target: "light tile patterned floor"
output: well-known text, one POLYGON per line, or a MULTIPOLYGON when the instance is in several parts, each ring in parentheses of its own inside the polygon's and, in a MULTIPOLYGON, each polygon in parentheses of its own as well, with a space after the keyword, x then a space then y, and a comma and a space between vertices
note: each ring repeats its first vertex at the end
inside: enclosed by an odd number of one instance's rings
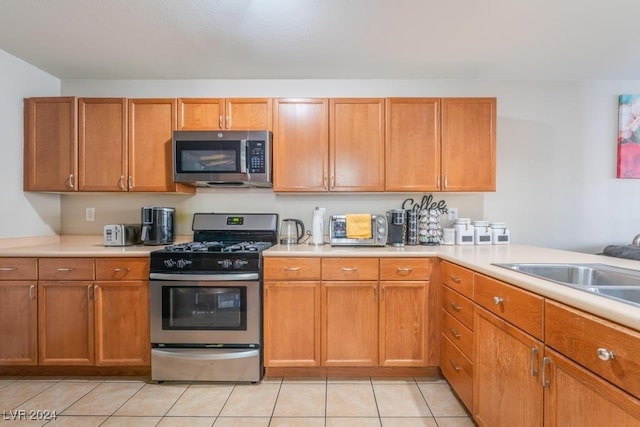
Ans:
POLYGON ((196 427, 205 426, 336 427, 401 427, 471 427, 475 425, 452 393, 448 384, 441 380, 414 378, 388 379, 265 379, 259 384, 199 383, 175 383, 153 384, 142 378, 111 377, 0 377, 0 426, 125 426, 196 427))

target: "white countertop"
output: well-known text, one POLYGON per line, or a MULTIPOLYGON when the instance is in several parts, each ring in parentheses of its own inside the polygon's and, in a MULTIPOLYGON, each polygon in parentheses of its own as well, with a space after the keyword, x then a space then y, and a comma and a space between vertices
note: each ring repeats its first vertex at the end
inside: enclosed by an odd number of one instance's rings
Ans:
POLYGON ((538 294, 575 307, 640 331, 640 307, 621 302, 545 280, 540 279, 493 265, 495 263, 533 262, 554 263, 598 263, 633 269, 640 271, 640 261, 628 260, 604 256, 515 244, 505 245, 467 246, 406 246, 401 248, 385 247, 331 247, 330 245, 314 246, 307 244, 298 245, 277 245, 263 252, 264 257, 307 257, 311 256, 332 257, 438 257, 471 269, 478 272, 515 285, 538 294))

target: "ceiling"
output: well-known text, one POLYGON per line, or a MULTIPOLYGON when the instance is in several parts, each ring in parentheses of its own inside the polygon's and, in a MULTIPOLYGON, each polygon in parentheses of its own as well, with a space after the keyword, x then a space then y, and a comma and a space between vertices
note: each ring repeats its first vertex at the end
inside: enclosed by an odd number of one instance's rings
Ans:
POLYGON ((0 48, 60 79, 263 79, 332 78, 567 80, 640 80, 639 29, 640 2, 630 0, 227 0, 0 0, 0 48))

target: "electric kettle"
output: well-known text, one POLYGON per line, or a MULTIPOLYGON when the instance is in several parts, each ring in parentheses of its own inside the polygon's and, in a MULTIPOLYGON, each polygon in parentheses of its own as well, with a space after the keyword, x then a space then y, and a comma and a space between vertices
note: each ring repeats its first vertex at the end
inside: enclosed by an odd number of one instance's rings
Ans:
POLYGON ((305 235, 305 229, 304 224, 301 220, 289 218, 283 220, 281 225, 280 232, 280 244, 298 244, 305 235))

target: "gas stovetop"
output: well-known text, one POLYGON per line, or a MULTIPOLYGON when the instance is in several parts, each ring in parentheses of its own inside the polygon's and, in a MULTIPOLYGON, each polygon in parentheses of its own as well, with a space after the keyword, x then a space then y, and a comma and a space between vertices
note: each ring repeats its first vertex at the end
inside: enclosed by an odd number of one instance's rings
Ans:
POLYGON ((162 249, 151 252, 150 257, 150 273, 188 274, 200 274, 204 275, 253 272, 258 274, 261 269, 261 259, 260 252, 274 245, 277 241, 277 214, 235 214, 195 213, 193 220, 194 241, 167 246, 162 249))

